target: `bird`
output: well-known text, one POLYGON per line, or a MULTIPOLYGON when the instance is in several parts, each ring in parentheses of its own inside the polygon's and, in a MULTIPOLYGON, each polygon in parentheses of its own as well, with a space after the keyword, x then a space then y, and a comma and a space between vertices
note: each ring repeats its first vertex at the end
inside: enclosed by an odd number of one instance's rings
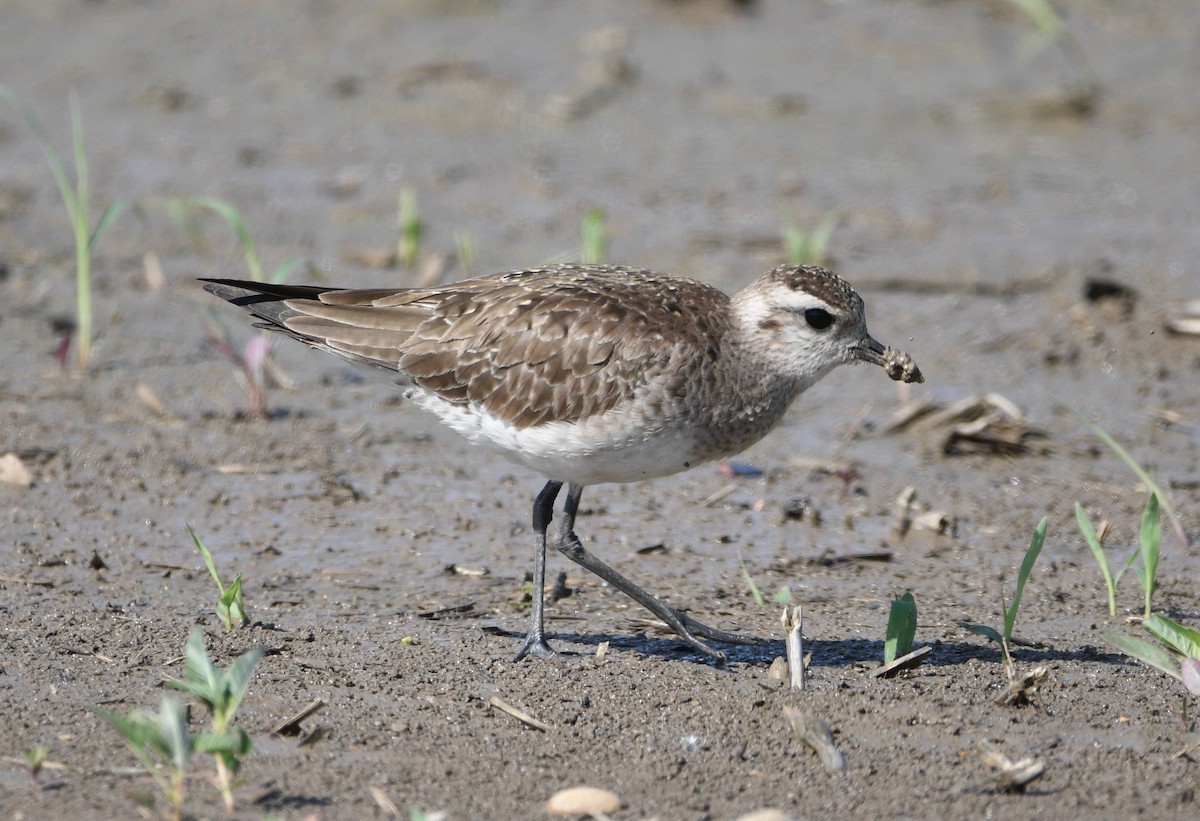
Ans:
POLYGON ((537 473, 546 479, 531 508, 535 545, 530 625, 514 659, 553 657, 544 627, 546 554, 548 545, 642 605, 672 629, 683 643, 720 664, 726 655, 700 639, 729 644, 754 644, 758 639, 707 626, 682 610, 666 605, 585 548, 575 532, 575 520, 585 486, 656 479, 738 453, 768 434, 799 395, 839 365, 860 361, 881 366, 892 380, 917 384, 925 378, 909 355, 879 343, 868 333, 863 300, 848 282, 823 267, 781 264, 731 296, 696 279, 623 266, 559 264, 482 276, 450 284, 416 288, 351 289, 203 278, 204 289, 251 313, 258 325, 392 378, 403 387, 406 398, 473 442, 537 473), (565 484, 566 492, 558 528, 550 532, 556 501, 565 484))

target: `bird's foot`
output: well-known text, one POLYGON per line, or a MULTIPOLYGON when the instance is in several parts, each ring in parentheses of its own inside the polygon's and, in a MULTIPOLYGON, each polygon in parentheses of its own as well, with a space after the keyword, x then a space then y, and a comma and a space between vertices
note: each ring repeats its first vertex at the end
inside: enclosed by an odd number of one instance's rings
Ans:
POLYGON ((679 611, 674 611, 682 624, 690 633, 696 635, 716 641, 740 645, 752 645, 760 642, 757 637, 729 632, 708 626, 679 611))
POLYGON ((710 627, 692 618, 683 612, 664 606, 665 613, 660 614, 683 642, 693 649, 713 659, 719 664, 724 664, 726 657, 724 653, 711 647, 697 639, 697 635, 719 642, 745 645, 758 643, 758 638, 729 632, 710 627))
POLYGON ((539 632, 530 631, 519 649, 513 658, 513 661, 518 661, 529 655, 542 659, 548 659, 557 654, 545 640, 544 635, 539 632))

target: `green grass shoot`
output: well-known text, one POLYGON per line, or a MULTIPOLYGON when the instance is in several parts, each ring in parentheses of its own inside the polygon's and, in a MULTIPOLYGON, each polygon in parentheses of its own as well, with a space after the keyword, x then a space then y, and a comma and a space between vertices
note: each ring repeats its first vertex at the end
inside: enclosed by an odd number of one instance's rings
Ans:
POLYGON ((190 212, 197 210, 207 211, 219 216, 233 229, 239 242, 250 279, 257 282, 270 282, 276 284, 284 282, 301 262, 301 258, 289 258, 274 269, 269 278, 264 276, 264 269, 252 236, 240 211, 231 203, 215 197, 188 197, 167 200, 168 212, 185 233, 194 240, 199 236, 190 212))
POLYGON ((1159 505, 1170 522, 1181 545, 1186 548, 1188 544, 1187 536, 1181 525, 1168 496, 1148 472, 1130 455, 1128 451, 1099 426, 1080 413, 1060 402, 1060 405, 1082 422, 1124 462, 1147 488, 1157 496, 1159 505))
POLYGON ((1090 520, 1081 504, 1075 502, 1075 509, 1076 520, 1081 532, 1093 554, 1104 578, 1108 597, 1110 617, 1116 617, 1116 588, 1124 571, 1119 572, 1115 578, 1111 571, 1102 545, 1090 520))
POLYGON ((48 759, 49 751, 46 747, 38 745, 25 750, 22 755, 22 761, 32 786, 40 790, 42 786, 38 779, 40 772, 48 759))
POLYGON ((423 224, 418 211, 417 193, 412 188, 402 187, 398 195, 398 219, 397 262, 408 269, 414 266, 419 256, 423 231, 423 224))
POLYGON ((185 649, 185 677, 181 679, 167 679, 167 686, 187 692, 201 700, 211 715, 211 731, 198 737, 200 751, 214 754, 218 773, 218 784, 224 798, 227 811, 231 813, 235 811, 232 789, 234 776, 240 767, 240 758, 251 750, 251 740, 245 730, 232 726, 232 720, 244 697, 253 671, 262 656, 262 650, 252 650, 238 657, 225 672, 220 671, 209 659, 201 631, 193 629, 185 649))
MULTIPOLYGON (((768 599, 758 586, 742 561, 741 562, 741 570, 752 597, 757 605, 764 606, 768 604, 768 599)), ((778 589, 770 599, 770 603, 786 605, 790 604, 792 600, 792 593, 789 586, 785 585, 778 589)))
POLYGON ((1200 631, 1187 627, 1159 614, 1155 614, 1142 621, 1142 627, 1160 642, 1155 644, 1139 637, 1116 633, 1106 633, 1101 636, 1119 650, 1181 681, 1191 695, 1200 695, 1200 631))
POLYGON ((586 213, 581 222, 581 262, 586 265, 596 265, 605 263, 608 241, 607 216, 601 208, 593 208, 586 213))
POLYGON ((227 587, 223 584, 218 574, 215 563, 210 551, 206 547, 190 525, 185 525, 209 572, 217 586, 219 593, 215 608, 215 612, 228 631, 232 630, 235 625, 244 626, 249 621, 244 609, 242 585, 242 575, 238 574, 232 583, 227 587))
POLYGON ((1087 114, 1093 110, 1099 93, 1099 85, 1094 72, 1080 44, 1049 0, 1008 0, 1012 5, 1019 9, 1034 26, 1035 33, 1025 41, 1025 49, 1028 54, 1033 54, 1051 45, 1056 46, 1075 72, 1074 81, 1070 84, 1068 101, 1079 114, 1087 114))
POLYGON ((192 756, 196 750, 194 738, 188 734, 185 708, 176 699, 164 695, 158 716, 137 710, 126 717, 96 707, 96 712, 117 730, 159 786, 172 808, 171 818, 175 821, 183 821, 186 792, 186 779, 192 756), (166 774, 161 771, 165 766, 166 774))
POLYGON ((1144 595, 1144 607, 1143 618, 1148 620, 1151 616, 1152 598, 1157 589, 1157 572, 1161 547, 1161 519, 1157 494, 1151 490, 1141 523, 1139 554, 1142 562, 1133 568, 1142 586, 1144 595))
POLYGON ((473 276, 477 261, 476 243, 471 233, 461 230, 455 230, 454 235, 458 262, 466 276, 473 276))
POLYGON ((917 608, 915 600, 911 592, 907 592, 891 602, 884 646, 884 663, 889 664, 897 658, 910 652, 916 631, 917 623, 917 608))
POLYGON ((76 256, 76 305, 77 367, 82 370, 86 368, 90 360, 93 337, 93 317, 91 297, 91 278, 92 254, 96 245, 115 220, 127 207, 126 201, 116 200, 106 207, 93 227, 90 218, 89 173, 81 114, 76 96, 72 93, 69 99, 72 131, 74 175, 73 185, 61 157, 33 111, 19 96, 5 86, 0 85, 0 96, 22 116, 40 145, 68 213, 74 236, 76 256))
POLYGON ((787 263, 794 265, 822 265, 826 262, 829 242, 833 232, 844 218, 844 211, 831 211, 823 216, 815 228, 809 231, 799 226, 793 217, 786 220, 782 232, 782 242, 787 263))
MULTIPOLYGON (((207 342, 216 350, 223 355, 235 366, 237 378, 249 397, 248 413, 265 418, 268 414, 264 373, 269 370, 279 383, 285 381, 270 356, 276 336, 265 330, 241 344, 236 343, 229 331, 210 312, 206 317, 207 342)), ((193 218, 194 211, 205 211, 218 215, 232 228, 240 244, 249 277, 256 282, 283 283, 302 262, 301 258, 295 257, 284 260, 266 277, 256 245, 241 212, 233 205, 217 197, 172 198, 166 202, 168 212, 179 227, 195 244, 199 244, 200 233, 193 218)))
POLYGON ((1044 516, 1035 529, 1029 547, 1026 552, 1018 572, 1016 588, 1012 601, 1006 607, 1001 595, 1001 610, 1003 621, 1003 630, 999 631, 989 626, 960 621, 956 622, 963 628, 991 639, 1000 645, 1007 666, 1011 666, 1010 644, 1025 585, 1029 578, 1037 558, 1045 542, 1048 524, 1048 519, 1044 516))

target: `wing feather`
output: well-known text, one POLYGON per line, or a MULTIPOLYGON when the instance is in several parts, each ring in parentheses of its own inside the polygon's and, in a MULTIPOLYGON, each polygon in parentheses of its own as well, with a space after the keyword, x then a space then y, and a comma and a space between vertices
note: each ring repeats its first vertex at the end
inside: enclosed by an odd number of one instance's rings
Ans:
MULTIPOLYGON (((345 290, 272 286, 268 291, 258 283, 224 281, 219 295, 231 300, 235 293, 247 307, 278 330, 353 360, 397 371, 451 404, 474 404, 520 429, 551 421, 578 422, 643 394, 650 383, 667 377, 674 387, 687 383, 677 377, 691 366, 684 359, 717 343, 725 330, 725 294, 699 282, 630 269, 601 266, 554 266, 483 277, 439 288, 403 290, 345 290)), ((668 393, 668 401, 683 400, 668 393)))

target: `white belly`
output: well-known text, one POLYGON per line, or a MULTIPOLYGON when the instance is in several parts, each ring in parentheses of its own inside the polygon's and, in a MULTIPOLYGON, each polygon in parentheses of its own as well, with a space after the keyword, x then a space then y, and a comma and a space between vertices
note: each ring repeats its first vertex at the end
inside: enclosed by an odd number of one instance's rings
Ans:
POLYGON ((452 404, 418 388, 409 388, 406 397, 476 444, 487 448, 550 479, 582 485, 629 482, 674 474, 695 465, 696 440, 693 431, 686 427, 655 424, 638 415, 614 410, 578 423, 551 422, 520 429, 495 419, 476 406, 452 404))

